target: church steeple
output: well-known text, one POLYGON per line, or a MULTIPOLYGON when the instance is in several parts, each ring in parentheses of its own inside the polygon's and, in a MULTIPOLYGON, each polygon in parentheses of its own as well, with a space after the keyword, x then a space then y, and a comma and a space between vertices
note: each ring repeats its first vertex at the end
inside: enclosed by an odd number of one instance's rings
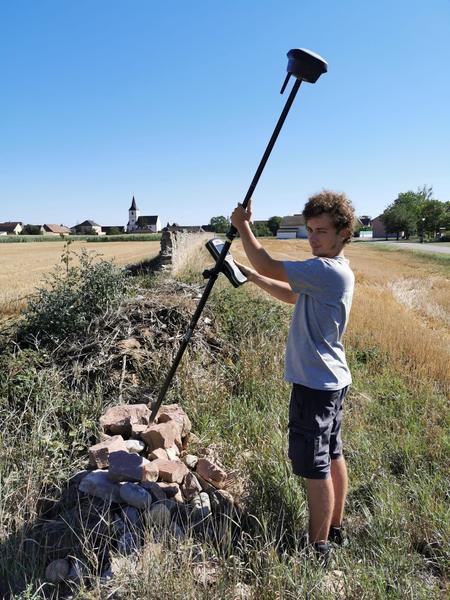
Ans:
POLYGON ((137 207, 136 202, 134 197, 133 195, 131 206, 129 210, 129 220, 127 226, 127 232, 132 232, 136 230, 137 228, 137 223, 139 216, 140 212, 138 208, 137 207))
POLYGON ((132 198, 132 202, 131 206, 129 210, 135 211, 138 210, 135 200, 134 195, 132 198))

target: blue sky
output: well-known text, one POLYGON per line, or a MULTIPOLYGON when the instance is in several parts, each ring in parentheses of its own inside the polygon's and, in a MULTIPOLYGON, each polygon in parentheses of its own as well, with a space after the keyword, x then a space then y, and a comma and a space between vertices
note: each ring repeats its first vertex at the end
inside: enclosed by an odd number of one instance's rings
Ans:
POLYGON ((402 191, 432 184, 436 198, 450 201, 450 1, 382 0, 285 0, 197 1, 167 0, 0 0, 0 220, 19 220, 29 223, 56 222, 71 226, 88 218, 105 225, 126 224, 133 194, 142 214, 159 214, 163 223, 200 224, 219 214, 228 215, 245 194, 286 99, 279 92, 287 64, 286 51, 299 46, 318 52, 329 62, 329 72, 313 85, 303 83, 254 195, 254 218, 261 219, 300 212, 308 196, 325 187, 347 192, 359 214, 377 215, 402 191))

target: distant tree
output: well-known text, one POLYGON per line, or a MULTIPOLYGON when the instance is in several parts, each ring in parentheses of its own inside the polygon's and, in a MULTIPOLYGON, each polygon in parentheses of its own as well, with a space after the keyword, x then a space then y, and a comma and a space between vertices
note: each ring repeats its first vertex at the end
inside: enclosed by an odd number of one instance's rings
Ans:
POLYGON ((434 237, 441 227, 445 227, 448 216, 445 203, 435 199, 429 199, 423 206, 420 214, 420 218, 423 224, 422 226, 423 232, 431 237, 434 237))
POLYGON ((394 202, 387 207, 383 213, 382 220, 386 228, 387 233, 397 233, 397 240, 402 232, 407 239, 413 234, 418 231, 420 232, 423 225, 422 216, 422 212, 425 205, 431 201, 433 193, 432 186, 424 185, 415 192, 410 190, 406 192, 399 193, 394 202))
POLYGON ((29 224, 25 225, 22 231, 22 234, 29 235, 41 235, 40 225, 36 225, 29 224))
POLYGON ((450 201, 448 201, 443 204, 445 204, 443 225, 442 225, 448 232, 450 229, 450 201))
POLYGON ((276 236, 278 230, 280 226, 281 220, 282 222, 282 217, 278 216, 273 216, 271 217, 270 217, 267 223, 267 226, 271 232, 273 236, 276 236))
POLYGON ((255 236, 260 237, 270 237, 273 235, 267 224, 261 223, 257 224, 251 223, 250 226, 255 236))
POLYGON ((210 224, 213 229, 214 232, 219 233, 226 233, 230 227, 230 220, 227 218, 223 216, 215 216, 217 217, 212 217, 210 220, 210 224))
POLYGON ((403 233, 407 239, 416 228, 417 218, 415 212, 410 210, 405 204, 393 202, 383 213, 381 217, 387 233, 395 233, 398 240, 401 233, 403 233))
POLYGON ((107 231, 107 235, 119 235, 123 233, 118 227, 112 227, 107 231))

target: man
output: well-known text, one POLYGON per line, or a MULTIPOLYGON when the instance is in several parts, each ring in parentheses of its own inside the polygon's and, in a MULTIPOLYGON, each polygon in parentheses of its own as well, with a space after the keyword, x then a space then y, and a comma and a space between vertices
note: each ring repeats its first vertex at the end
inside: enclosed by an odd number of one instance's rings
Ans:
POLYGON ((255 270, 239 265, 250 281, 278 299, 295 305, 289 332, 285 360, 285 379, 293 384, 289 410, 289 453, 294 473, 305 478, 309 512, 309 540, 319 557, 326 563, 331 549, 330 540, 340 545, 345 542, 341 527, 348 484, 346 464, 342 454, 341 427, 343 404, 351 379, 341 339, 348 321, 354 286, 354 276, 344 255, 344 248, 351 238, 354 216, 353 207, 344 194, 325 190, 309 199, 303 211, 310 247, 315 258, 303 261, 281 261, 273 259, 255 238, 250 228, 251 204, 245 209, 239 204, 230 219, 239 232, 245 252, 255 270))

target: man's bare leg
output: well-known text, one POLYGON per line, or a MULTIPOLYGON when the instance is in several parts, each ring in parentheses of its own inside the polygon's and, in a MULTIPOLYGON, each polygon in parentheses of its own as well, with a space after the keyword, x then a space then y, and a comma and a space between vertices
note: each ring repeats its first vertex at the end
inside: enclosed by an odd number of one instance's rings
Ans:
POLYGON ((306 479, 306 483, 309 513, 309 539, 310 543, 327 542, 334 506, 334 490, 331 478, 327 479, 306 479))
POLYGON ((344 509, 348 488, 348 480, 346 463, 343 457, 339 458, 340 459, 331 460, 331 477, 334 493, 334 506, 331 519, 331 525, 335 527, 340 527, 343 519, 344 509))

